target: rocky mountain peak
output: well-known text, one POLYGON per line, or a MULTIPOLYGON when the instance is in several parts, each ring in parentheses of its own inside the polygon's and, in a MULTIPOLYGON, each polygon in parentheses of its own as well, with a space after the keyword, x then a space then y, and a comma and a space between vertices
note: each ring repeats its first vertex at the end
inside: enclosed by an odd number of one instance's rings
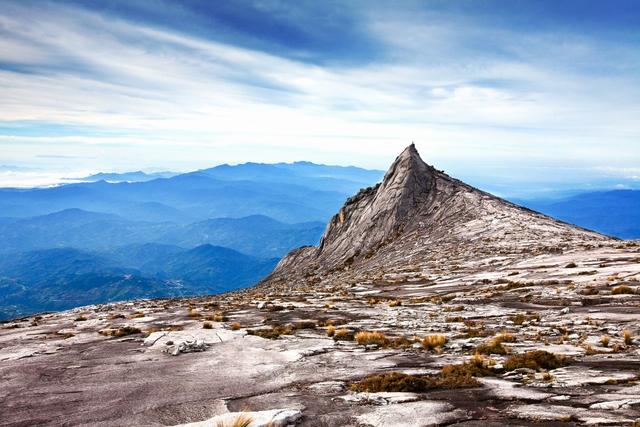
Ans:
POLYGON ((465 252, 495 254, 518 254, 539 251, 561 251, 562 247, 610 239, 605 236, 564 223, 516 205, 470 186, 439 171, 422 160, 414 144, 410 144, 394 161, 381 182, 375 186, 364 189, 349 199, 330 221, 318 247, 307 247, 293 252, 282 260, 267 282, 277 277, 290 279, 302 272, 307 275, 325 272, 349 270, 355 275, 363 272, 416 269, 435 256, 465 252))
POLYGON ((330 222, 322 239, 318 252, 330 259, 336 260, 341 259, 346 260, 372 250, 401 233, 410 220, 427 200, 430 192, 434 188, 437 171, 422 160, 414 144, 410 144, 395 160, 380 183, 376 186, 361 190, 356 196, 350 198, 330 222))

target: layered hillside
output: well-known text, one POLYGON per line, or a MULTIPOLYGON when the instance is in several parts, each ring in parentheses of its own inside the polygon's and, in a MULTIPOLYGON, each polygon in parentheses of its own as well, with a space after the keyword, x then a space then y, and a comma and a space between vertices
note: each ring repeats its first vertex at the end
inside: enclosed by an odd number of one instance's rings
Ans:
POLYGON ((461 251, 500 255, 543 252, 559 252, 577 245, 594 245, 612 238, 565 223, 511 203, 463 183, 425 163, 412 143, 397 157, 380 184, 363 190, 349 199, 329 223, 319 246, 302 248, 294 251, 282 260, 274 272, 265 282, 300 280, 317 275, 325 279, 329 276, 347 272, 360 278, 367 273, 397 271, 411 269, 418 271, 426 267, 426 263, 438 255, 457 256, 461 251))

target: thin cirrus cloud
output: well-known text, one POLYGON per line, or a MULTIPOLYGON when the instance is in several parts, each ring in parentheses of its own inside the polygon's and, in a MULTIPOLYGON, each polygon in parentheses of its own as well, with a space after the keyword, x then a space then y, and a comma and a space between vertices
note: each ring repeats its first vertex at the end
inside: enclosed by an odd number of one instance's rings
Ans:
POLYGON ((581 10, 587 15, 572 17, 569 10, 540 7, 538 2, 518 2, 526 7, 510 9, 491 2, 399 2, 392 8, 385 2, 228 2, 148 2, 7 2, 0 4, 0 163, 60 170, 118 170, 154 167, 187 170, 224 162, 306 160, 384 168, 401 147, 413 140, 429 162, 490 188, 494 180, 534 183, 542 170, 547 179, 574 185, 614 177, 635 182, 628 171, 640 161, 639 137, 640 63, 638 30, 618 14, 595 19, 600 10, 581 10), (527 15, 540 25, 528 24, 527 15))

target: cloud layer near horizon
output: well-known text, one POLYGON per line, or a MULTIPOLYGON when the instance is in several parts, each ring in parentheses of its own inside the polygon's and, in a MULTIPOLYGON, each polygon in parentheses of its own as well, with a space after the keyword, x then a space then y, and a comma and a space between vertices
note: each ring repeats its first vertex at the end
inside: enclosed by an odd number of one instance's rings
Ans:
POLYGON ((185 6, 159 0, 131 2, 3 2, 0 6, 0 163, 71 170, 117 170, 156 167, 185 170, 226 162, 306 160, 384 168, 407 143, 415 140, 425 160, 464 177, 491 176, 491 180, 554 182, 617 178, 626 182, 638 174, 628 172, 640 164, 640 30, 626 19, 630 3, 612 2, 619 14, 581 7, 539 7, 540 2, 518 2, 522 7, 510 9, 502 3, 478 2, 405 2, 394 8, 371 2, 305 2, 251 1, 229 4, 194 1, 185 6))

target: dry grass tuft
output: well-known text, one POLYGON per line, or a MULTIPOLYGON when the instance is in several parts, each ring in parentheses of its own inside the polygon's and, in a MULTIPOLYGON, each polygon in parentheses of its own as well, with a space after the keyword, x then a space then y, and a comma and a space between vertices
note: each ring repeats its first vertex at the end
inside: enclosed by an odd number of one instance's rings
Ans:
POLYGON ((247 334, 250 335, 261 336, 259 337, 270 339, 276 339, 283 335, 290 335, 293 333, 293 329, 292 325, 276 325, 269 328, 263 329, 247 330, 247 334))
POLYGON ((355 337, 355 336, 354 332, 350 330, 345 328, 340 328, 342 329, 338 329, 334 332, 333 339, 336 341, 353 341, 355 337))
POLYGON ((402 301, 400 300, 393 300, 389 302, 389 307, 397 307, 402 305, 402 301))
POLYGON ((142 332, 139 328, 130 326, 125 326, 115 329, 104 329, 98 332, 103 336, 121 337, 140 333, 142 332))
POLYGON ((231 330, 240 330, 242 327, 240 323, 239 322, 235 322, 230 325, 231 330))
POLYGON ((120 319, 124 319, 125 317, 123 314, 119 313, 113 313, 115 314, 111 314, 106 318, 110 320, 120 319))
POLYGON ((475 350, 475 354, 484 354, 488 355, 495 354, 503 355, 507 353, 507 352, 502 343, 507 342, 515 342, 516 340, 515 336, 511 334, 506 332, 502 332, 494 337, 494 338, 487 343, 483 343, 477 346, 475 350))
POLYGON ((247 427, 253 423, 253 418, 247 414, 241 414, 234 419, 229 422, 225 422, 221 421, 216 423, 216 427, 247 427))
POLYGON ((295 323, 293 327, 297 330, 310 329, 315 329, 317 326, 317 322, 312 320, 303 320, 305 321, 300 321, 295 323))
POLYGON ((565 360, 563 356, 558 356, 552 353, 542 350, 537 350, 511 356, 504 362, 505 370, 509 371, 521 368, 529 368, 535 370, 545 369, 546 370, 559 368, 565 364, 565 360))
POLYGON ((213 327, 212 323, 208 322, 204 322, 202 327, 204 328, 202 329, 213 329, 213 327))
POLYGON ((616 295, 623 294, 635 294, 634 290, 630 287, 626 285, 621 285, 612 289, 612 294, 616 295))
POLYGON ((445 345, 447 341, 446 336, 438 334, 436 335, 430 335, 425 337, 422 341, 422 345, 424 349, 430 351, 434 350, 439 349, 445 345))
POLYGON ((626 329, 623 332, 623 339, 624 343, 626 346, 630 346, 633 342, 633 336, 631 331, 626 329))
POLYGON ((510 320, 516 325, 521 325, 525 322, 529 322, 533 320, 539 321, 541 317, 537 314, 528 315, 523 313, 518 313, 518 314, 510 316, 509 319, 510 320))
POLYGON ((80 315, 73 320, 76 322, 87 321, 88 319, 87 317, 83 315, 80 315))
POLYGON ((607 347, 609 346, 610 340, 609 336, 605 335, 604 335, 600 338, 600 342, 602 346, 607 347))
POLYGON ((358 344, 363 345, 377 345, 383 347, 388 344, 388 340, 384 334, 380 332, 372 332, 362 331, 355 334, 355 339, 358 344))
POLYGON ((59 331, 54 334, 58 337, 60 337, 63 339, 67 339, 71 338, 75 336, 76 335, 70 332, 61 332, 59 331))
POLYGON ((336 330, 335 326, 331 325, 329 325, 326 330, 326 333, 328 337, 330 337, 334 336, 336 330))

